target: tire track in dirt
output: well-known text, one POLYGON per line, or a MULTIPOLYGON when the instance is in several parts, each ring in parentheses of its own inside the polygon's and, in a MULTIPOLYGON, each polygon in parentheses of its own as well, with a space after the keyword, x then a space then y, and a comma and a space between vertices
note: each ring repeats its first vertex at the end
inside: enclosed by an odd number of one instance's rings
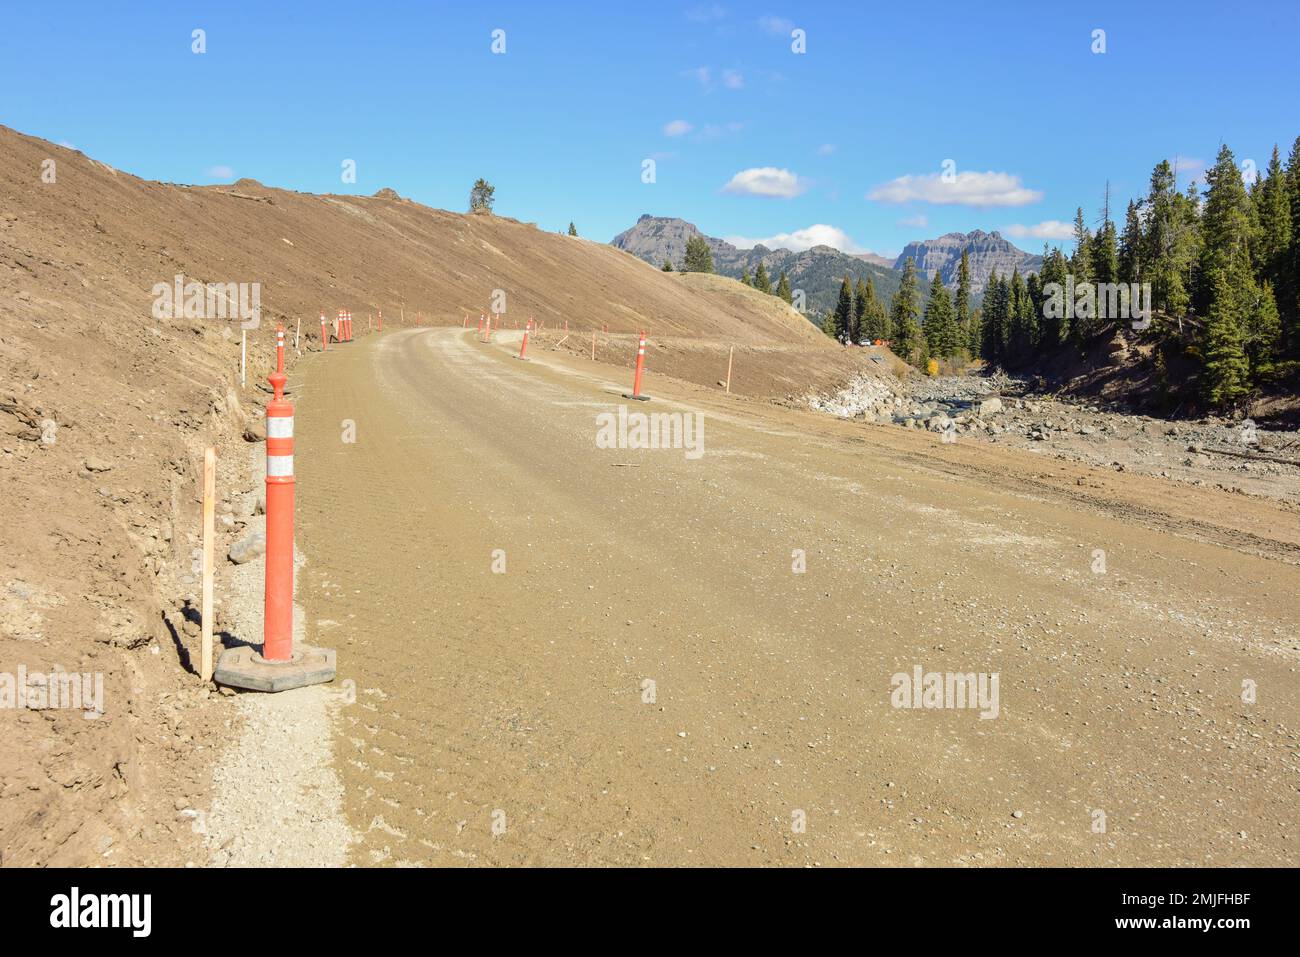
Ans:
MULTIPOLYGON (((680 451, 597 450, 594 413, 621 403, 611 383, 572 376, 545 361, 523 364, 457 330, 403 331, 313 359, 298 416, 300 543, 309 556, 303 597, 319 641, 339 647, 340 677, 357 681, 357 704, 343 709, 338 754, 360 863, 954 864, 1294 863, 1285 830, 1294 822, 1294 791, 1285 778, 1296 757, 1295 607, 1278 599, 1297 584, 1298 569, 1024 494, 1008 481, 947 475, 881 451, 848 444, 810 415, 807 438, 793 434, 785 410, 708 417, 705 456, 689 462, 680 451), (1000 671, 1003 712, 990 722, 969 711, 898 711, 889 706, 890 676, 919 662, 929 670, 1000 671), (1243 675, 1269 690, 1249 709, 1239 699, 1243 675), (1106 548, 1111 570, 1099 578, 1088 571, 1093 547, 1106 548), (1111 831, 1091 833, 1091 809, 1106 809, 1111 831), (807 550, 808 573, 791 574, 791 549, 807 550), (340 442, 343 419, 356 421, 356 443, 340 442), (491 573, 496 548, 506 552, 507 573, 491 573), (643 679, 655 680, 655 703, 643 703, 643 679), (807 831, 791 831, 795 811, 807 813, 807 831)), ((655 381, 651 409, 708 405, 673 384, 655 381)))

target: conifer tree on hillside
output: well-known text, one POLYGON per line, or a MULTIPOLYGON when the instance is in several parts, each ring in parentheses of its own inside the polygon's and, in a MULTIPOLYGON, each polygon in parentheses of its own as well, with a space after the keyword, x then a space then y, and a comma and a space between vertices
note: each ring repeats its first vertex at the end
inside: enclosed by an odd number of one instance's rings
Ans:
POLYGON ((1146 220, 1140 265, 1143 281, 1151 282, 1154 308, 1177 316, 1186 310, 1188 303, 1187 285, 1185 280, 1188 252, 1185 231, 1186 224, 1181 216, 1175 186, 1175 173, 1167 160, 1157 164, 1153 171, 1145 204, 1146 220))
POLYGON ((742 274, 739 281, 740 281, 742 285, 751 286, 752 282, 747 266, 742 266, 742 274))
POLYGON ((911 362, 916 357, 921 339, 918 323, 919 309, 917 275, 913 257, 909 256, 905 261, 903 274, 898 290, 892 300, 890 310, 891 346, 894 352, 905 361, 911 362))
POLYGON ((972 358, 976 358, 980 356, 983 337, 982 325, 983 321, 983 308, 976 308, 973 313, 969 324, 966 343, 966 347, 972 358))
MULTIPOLYGON (((1078 207, 1076 213, 1073 229, 1075 248, 1070 260, 1070 270, 1076 289, 1080 284, 1093 282, 1092 249, 1092 236, 1085 223, 1082 208, 1078 207)), ((1093 317, 1077 315, 1071 329, 1072 338, 1077 342, 1081 342, 1096 332, 1096 324, 1093 317)), ((1010 304, 1010 311, 1014 313, 1014 300, 1010 304)))
POLYGON ((820 327, 821 331, 828 336, 832 338, 836 338, 836 324, 834 312, 828 309, 824 314, 820 327))
POLYGON ((697 234, 690 237, 687 242, 682 272, 693 272, 712 273, 714 269, 711 252, 707 242, 701 235, 697 234))
POLYGON ((1070 268, 1068 261, 1060 249, 1055 247, 1044 253, 1044 260, 1040 275, 1043 296, 1047 297, 1046 286, 1053 284, 1062 291, 1060 301, 1055 304, 1056 308, 1043 308, 1041 312, 1040 333, 1041 346, 1045 351, 1054 352, 1070 339, 1070 321, 1064 308, 1066 283, 1070 268))
MULTIPOLYGON (((1118 237, 1114 223, 1110 219, 1107 211, 1103 218, 1103 222, 1097 233, 1092 239, 1089 258, 1093 274, 1093 282, 1112 284, 1118 282, 1119 269, 1118 262, 1118 237)), ((1117 318, 1110 315, 1109 320, 1117 318)))
POLYGON ((568 235, 574 237, 579 236, 575 226, 573 222, 571 221, 568 227, 568 235))
POLYGON ((1244 350, 1241 328, 1233 307, 1233 299, 1225 270, 1215 273, 1210 292, 1210 305, 1206 325, 1205 365, 1202 389, 1206 401, 1216 406, 1227 406, 1240 401, 1248 392, 1249 366, 1244 350))
MULTIPOLYGON (((1200 228, 1202 244, 1199 260, 1199 282, 1194 299, 1200 309, 1208 309, 1216 281, 1221 274, 1226 276, 1235 259, 1244 252, 1249 258, 1251 251, 1251 243, 1257 227, 1253 207, 1231 150, 1225 144, 1220 150, 1214 166, 1205 174, 1207 185, 1200 228)), ((1239 282, 1246 277, 1238 269, 1236 277, 1239 286, 1232 292, 1239 297, 1246 292, 1239 282)))
POLYGON ((484 179, 480 178, 472 185, 469 202, 469 212, 474 213, 490 214, 493 209, 495 188, 484 179))
POLYGON ((1006 354, 1008 361, 1015 363, 1025 362, 1031 358, 1038 344, 1037 315, 1026 283, 1016 267, 1013 271, 1010 283, 1006 317, 1007 331, 1006 354))
POLYGON ((855 312, 852 288, 849 275, 846 273, 843 278, 836 306, 834 311, 836 326, 836 338, 843 342, 851 341, 851 337, 855 320, 855 312))
POLYGON ((1300 358, 1300 137, 1296 137, 1290 153, 1286 171, 1286 185, 1289 198, 1291 221, 1289 251, 1285 256, 1287 266, 1284 270, 1276 288, 1281 316, 1283 341, 1287 354, 1293 358, 1300 358))
POLYGON ((959 266, 957 287, 954 306, 955 310, 956 333, 960 347, 967 349, 973 357, 978 352, 970 348, 972 312, 971 305, 971 282, 968 249, 963 249, 959 266))
POLYGON ((1252 380, 1257 382, 1274 372, 1277 359, 1282 355, 1281 323, 1272 284, 1266 279, 1258 288, 1258 294, 1248 313, 1244 346, 1250 365, 1252 380))
POLYGON ((947 290, 942 281, 940 273, 937 269, 930 285, 929 295, 925 307, 923 330, 929 356, 937 359, 948 358, 956 353, 958 345, 952 302, 947 290))
POLYGON ((663 272, 673 272, 674 268, 671 262, 668 258, 665 258, 664 262, 661 268, 663 272))
POLYGON ((765 294, 771 294, 772 290, 771 282, 765 267, 764 263, 760 260, 754 276, 754 287, 765 294))
POLYGON ((980 354, 985 361, 992 365, 1004 364, 1007 336, 1009 292, 1008 282, 994 270, 985 291, 982 310, 980 354))
POLYGON ((859 325, 861 337, 872 343, 878 339, 885 340, 889 338, 889 323, 884 304, 877 298, 874 287, 874 281, 869 277, 862 286, 862 291, 854 300, 860 316, 859 325))
POLYGON ((1141 281, 1141 259, 1142 232, 1137 203, 1130 201, 1126 209, 1125 224, 1119 241, 1118 264, 1119 281, 1129 283, 1141 281))
POLYGON ((1289 184, 1281 163, 1278 147, 1274 145, 1265 176, 1259 183, 1252 197, 1255 204, 1259 226, 1259 242, 1257 246, 1257 269, 1276 290, 1284 283, 1292 231, 1289 184))
POLYGON ((780 274, 777 286, 774 294, 788 304, 792 304, 793 298, 791 287, 787 276, 784 269, 780 274))

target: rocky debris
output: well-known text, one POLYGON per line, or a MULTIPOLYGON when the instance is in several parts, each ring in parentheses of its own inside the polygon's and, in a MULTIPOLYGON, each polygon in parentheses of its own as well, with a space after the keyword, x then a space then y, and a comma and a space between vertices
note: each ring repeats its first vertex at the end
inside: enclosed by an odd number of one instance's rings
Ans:
POLYGON ((91 472, 105 472, 113 469, 113 464, 97 457, 91 456, 84 460, 83 465, 86 471, 91 472))
POLYGON ((253 443, 265 441, 266 436, 264 426, 259 423, 251 423, 243 429, 243 438, 248 442, 253 443))
POLYGON ((236 564, 243 564, 262 556, 265 552, 266 545, 264 533, 257 531, 250 534, 232 544, 228 552, 229 560, 236 564))
POLYGON ((1300 457, 1286 450, 1300 446, 1300 433, 1262 430, 1245 421, 1222 419, 1169 421, 1115 411, 1084 402, 1064 402, 1052 396, 1029 393, 1030 382, 1004 376, 915 377, 905 380, 862 374, 834 395, 809 395, 807 399, 810 408, 844 418, 942 433, 946 441, 959 436, 978 437, 986 441, 1019 445, 1028 449, 1120 471, 1132 471, 1283 499, 1300 499, 1300 468, 1287 460, 1300 457), (1226 484, 1215 473, 1233 472, 1234 484, 1226 484), (1241 475, 1255 478, 1243 485, 1241 475))

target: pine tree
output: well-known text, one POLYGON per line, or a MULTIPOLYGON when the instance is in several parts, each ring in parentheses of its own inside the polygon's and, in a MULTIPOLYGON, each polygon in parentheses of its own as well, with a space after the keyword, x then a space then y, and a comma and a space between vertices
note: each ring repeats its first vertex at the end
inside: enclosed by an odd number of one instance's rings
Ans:
POLYGON ((573 222, 571 221, 568 228, 568 235, 573 237, 577 237, 578 233, 575 226, 573 222))
POLYGON ((992 274, 985 292, 981 325, 982 337, 980 345, 980 354, 990 365, 1000 365, 1004 363, 1007 337, 1009 289, 1006 279, 1000 278, 995 269, 992 274))
POLYGON ((1070 322, 1066 310, 1066 288, 1070 270, 1069 262, 1060 249, 1055 247, 1044 253, 1044 262, 1039 275, 1040 283, 1040 346, 1046 353, 1053 353, 1070 339, 1070 322))
POLYGON ((958 282, 955 300, 955 315, 956 331, 960 346, 970 351, 971 356, 977 355, 977 350, 971 349, 970 344, 972 340, 971 324, 972 320, 971 295, 971 282, 968 249, 963 249, 958 272, 958 282))
POLYGON ((864 335, 864 322, 867 305, 867 294, 866 285, 863 279, 859 278, 856 283, 854 291, 854 317, 851 340, 856 343, 861 341, 864 335))
POLYGON ((958 343, 952 301, 947 290, 942 281, 940 273, 936 270, 930 286, 929 295, 925 308, 923 329, 929 356, 938 359, 948 358, 956 354, 958 343))
MULTIPOLYGON (((1076 213, 1074 228, 1075 249, 1070 260, 1070 271, 1076 288, 1085 283, 1092 283, 1094 278, 1092 263, 1092 236, 1085 223, 1082 208, 1078 207, 1076 213)), ((1081 342, 1097 331, 1094 317, 1077 315, 1070 331, 1073 339, 1077 342, 1081 342)))
POLYGON ((683 272, 695 272, 712 273, 714 269, 711 251, 706 240, 701 235, 697 234, 690 237, 687 242, 684 262, 682 268, 683 272))
POLYGON ((1037 318, 1026 282, 1015 267, 1011 278, 1005 319, 1007 331, 1006 355, 1009 362, 1022 364, 1031 358, 1037 345, 1037 318))
POLYGON ((1275 291, 1278 299, 1283 345, 1287 354, 1293 357, 1300 357, 1300 137, 1296 138, 1289 155, 1286 172, 1286 183, 1290 209, 1291 223, 1289 249, 1285 256, 1287 265, 1283 272, 1284 281, 1280 282, 1275 291))
POLYGON ((966 347, 972 358, 980 357, 983 338, 983 308, 976 308, 973 313, 969 325, 966 347))
POLYGON ((495 188, 484 179, 480 178, 472 185, 468 210, 472 213, 491 214, 493 209, 495 188))
POLYGON ((747 266, 742 266, 742 274, 739 281, 740 281, 742 285, 748 286, 752 286, 752 281, 747 266))
POLYGON ((1280 353, 1281 335, 1281 324, 1272 284, 1266 279, 1258 288, 1258 294, 1248 313, 1244 348, 1250 363, 1252 381, 1257 382, 1272 373, 1280 353))
POLYGON ((1118 280, 1118 235, 1110 214, 1110 185, 1107 181, 1102 216, 1102 223, 1091 243, 1090 250, 1090 263, 1093 273, 1093 281, 1097 283, 1115 284, 1118 280))
POLYGON ((1210 294, 1211 303, 1207 315, 1205 361, 1202 391, 1206 400, 1213 406, 1224 407, 1236 403, 1248 393, 1249 365, 1244 351, 1242 332, 1235 311, 1232 292, 1228 284, 1225 270, 1215 273, 1210 294))
MULTIPOLYGON (((1116 284, 1119 280, 1118 236, 1113 222, 1106 220, 1093 240, 1090 259, 1095 283, 1116 284)), ((1118 317, 1109 316, 1103 318, 1114 319, 1118 317)))
POLYGON ((1141 257, 1142 233, 1138 209, 1136 202, 1130 201, 1127 206, 1124 229, 1120 238, 1117 268, 1120 282, 1131 283, 1140 281, 1142 269, 1141 257))
POLYGON ((772 290, 771 282, 765 267, 764 263, 760 261, 756 270, 754 280, 754 287, 765 294, 771 294, 772 290))
POLYGON ((792 291, 786 274, 783 270, 780 274, 777 286, 774 294, 780 298, 788 304, 792 304, 793 300, 792 291))
POLYGON ((919 314, 917 276, 913 257, 909 256, 905 261, 903 274, 898 290, 893 298, 890 309, 891 345, 894 352, 905 361, 912 361, 918 349, 921 338, 917 321, 919 314))
POLYGON ((673 272, 674 268, 671 262, 668 258, 665 258, 664 262, 661 268, 663 272, 673 272))
MULTIPOLYGON (((1200 286, 1197 291, 1196 302, 1201 306, 1207 306, 1220 273, 1225 276, 1241 253, 1250 254, 1253 235, 1256 227, 1253 208, 1231 150, 1223 144, 1213 167, 1206 174, 1207 189, 1201 221, 1202 248, 1199 259, 1200 286)), ((1233 291, 1239 295, 1243 290, 1239 286, 1233 291)))
POLYGON ((887 339, 889 335, 888 328, 888 319, 883 305, 876 296, 873 280, 869 278, 861 286, 861 292, 854 298, 859 314, 859 329, 861 337, 869 342, 873 342, 878 339, 887 339))
POLYGON ((834 313, 836 325, 836 338, 843 342, 849 342, 855 320, 855 312, 852 286, 847 272, 843 279, 834 313))
POLYGON ((1259 240, 1257 248, 1257 270, 1276 288, 1283 282, 1291 240, 1291 221, 1290 198, 1287 177, 1282 168, 1278 147, 1274 145, 1265 177, 1260 181, 1253 194, 1259 226, 1259 240))
POLYGON ((1187 277, 1190 266, 1190 245, 1194 239, 1188 232, 1194 221, 1188 214, 1195 215, 1195 203, 1187 204, 1175 189, 1175 173, 1169 161, 1162 161, 1153 169, 1146 203, 1146 223, 1140 259, 1143 280, 1151 283, 1153 305, 1155 309, 1174 315, 1181 315, 1188 307, 1187 277))
POLYGON ((836 338, 836 321, 833 311, 827 310, 824 314, 820 327, 821 331, 831 338, 836 338))

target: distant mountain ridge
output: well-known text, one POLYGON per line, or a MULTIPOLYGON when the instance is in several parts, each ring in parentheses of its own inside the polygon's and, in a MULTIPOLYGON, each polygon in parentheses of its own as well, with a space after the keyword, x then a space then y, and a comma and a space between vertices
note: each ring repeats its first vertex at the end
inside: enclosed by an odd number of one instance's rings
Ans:
POLYGON ((805 312, 812 321, 819 322, 823 311, 834 308, 843 276, 848 273, 852 282, 871 280, 877 296, 887 303, 897 290, 901 276, 891 268, 821 245, 800 252, 757 245, 751 249, 741 249, 721 239, 705 235, 693 224, 676 217, 658 217, 647 214, 640 217, 635 225, 614 237, 610 244, 659 267, 667 259, 679 269, 684 259, 687 240, 694 235, 701 235, 709 245, 717 274, 738 278, 746 268, 752 277, 761 261, 775 286, 781 271, 785 272, 793 289, 803 289, 807 300, 805 312))
POLYGON ((907 257, 912 257, 918 270, 930 281, 937 271, 947 287, 956 288, 962 250, 968 251, 972 291, 973 295, 981 295, 994 269, 1001 275, 1010 275, 1015 268, 1023 275, 1040 271, 1043 258, 1020 249, 1005 239, 996 231, 987 233, 978 229, 968 233, 952 232, 935 239, 909 242, 895 262, 894 269, 902 269, 907 257))
POLYGON ((996 232, 949 233, 936 239, 911 242, 893 262, 873 254, 852 255, 822 244, 800 252, 757 245, 751 249, 741 249, 726 241, 703 234, 695 225, 679 218, 642 215, 633 226, 614 237, 610 244, 659 267, 666 259, 679 269, 684 259, 687 240, 696 235, 703 236, 711 249, 716 273, 737 278, 747 269, 751 277, 761 261, 775 286, 780 273, 785 270, 793 289, 803 289, 807 299, 806 312, 815 323, 826 309, 834 309, 843 275, 848 274, 853 282, 871 280, 877 296, 888 303, 899 287, 904 260, 911 255, 927 283, 938 271, 945 285, 955 289, 962 250, 969 249, 973 296, 981 295, 994 268, 1003 275, 1018 267, 1021 273, 1037 272, 1043 259, 1019 249, 996 232))

